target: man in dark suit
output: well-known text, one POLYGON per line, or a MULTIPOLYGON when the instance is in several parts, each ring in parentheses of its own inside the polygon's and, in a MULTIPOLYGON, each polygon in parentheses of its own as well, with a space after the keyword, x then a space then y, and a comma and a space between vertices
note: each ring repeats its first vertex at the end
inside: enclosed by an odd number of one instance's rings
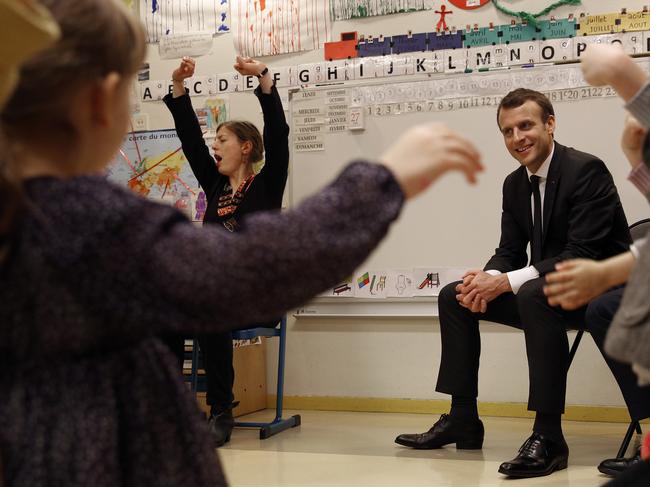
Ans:
POLYGON ((601 259, 626 251, 630 242, 628 226, 612 177, 603 162, 594 156, 554 142, 555 119, 553 106, 544 94, 527 89, 517 89, 506 95, 499 105, 496 118, 507 149, 521 166, 506 177, 503 187, 501 234, 499 246, 484 268, 468 271, 460 282, 449 284, 441 290, 438 301, 442 343, 442 355, 436 391, 452 395, 451 412, 444 415, 424 434, 400 434, 395 441, 401 445, 423 449, 431 449, 454 443, 458 449, 481 449, 485 431, 477 413, 478 375, 480 348, 479 319, 523 329, 525 336, 530 382, 528 409, 537 412, 532 435, 526 440, 513 460, 501 464, 499 472, 512 477, 533 477, 547 475, 568 465, 568 448, 561 430, 561 415, 564 411, 568 354, 567 328, 583 327, 585 308, 569 311, 549 305, 543 292, 544 275, 552 271, 557 262, 578 257, 601 259), (527 245, 532 249, 528 266, 527 245))

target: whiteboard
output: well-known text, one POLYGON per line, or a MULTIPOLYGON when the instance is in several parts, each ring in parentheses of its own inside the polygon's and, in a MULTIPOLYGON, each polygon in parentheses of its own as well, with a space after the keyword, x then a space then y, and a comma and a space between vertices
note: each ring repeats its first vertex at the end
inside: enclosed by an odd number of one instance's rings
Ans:
MULTIPOLYGON (((296 204, 331 181, 349 161, 359 158, 374 161, 406 129, 418 123, 441 121, 467 136, 482 151, 485 170, 477 186, 469 186, 459 174, 446 175, 435 183, 425 194, 406 204, 397 222, 392 226, 388 235, 362 267, 385 270, 416 267, 455 267, 462 268, 483 267, 499 243, 503 179, 520 165, 508 153, 496 123, 496 101, 487 106, 446 111, 423 111, 384 116, 365 116, 365 130, 327 133, 327 127, 322 135, 323 151, 306 152, 296 151, 297 122, 304 123, 298 114, 297 108, 305 105, 304 99, 317 92, 345 89, 348 95, 347 102, 352 105, 359 88, 376 86, 377 83, 350 82, 342 85, 298 89, 290 93, 290 112, 293 137, 290 180, 291 204, 296 204)), ((626 179, 629 168, 618 143, 625 115, 622 101, 616 96, 600 97, 604 94, 582 90, 569 101, 554 101, 557 123, 555 139, 560 143, 598 156, 607 164, 614 177, 629 223, 649 216, 647 202, 626 179)), ((378 83, 397 87, 423 79, 413 79, 394 81, 383 79, 378 83)), ((559 67, 540 67, 533 70, 553 70, 559 67)), ((477 73, 468 76, 477 77, 490 75, 477 73)))

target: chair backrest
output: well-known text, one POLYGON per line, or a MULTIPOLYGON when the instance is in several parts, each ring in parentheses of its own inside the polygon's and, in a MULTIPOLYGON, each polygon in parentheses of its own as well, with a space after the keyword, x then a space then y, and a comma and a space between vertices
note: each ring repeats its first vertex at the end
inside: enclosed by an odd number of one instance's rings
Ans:
POLYGON ((646 236, 650 230, 650 218, 646 218, 648 219, 643 219, 636 222, 630 225, 629 228, 632 239, 635 240, 642 238, 646 236))

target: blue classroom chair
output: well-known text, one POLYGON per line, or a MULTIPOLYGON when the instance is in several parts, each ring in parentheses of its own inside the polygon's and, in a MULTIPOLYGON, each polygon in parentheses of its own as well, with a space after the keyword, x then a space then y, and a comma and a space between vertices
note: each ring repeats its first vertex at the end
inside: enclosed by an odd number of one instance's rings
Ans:
POLYGON ((277 328, 268 328, 262 327, 233 331, 233 339, 253 339, 257 337, 279 337, 278 364, 278 369, 276 399, 276 411, 275 418, 269 422, 245 422, 235 421, 235 427, 239 427, 260 428, 260 439, 266 439, 287 429, 301 425, 301 415, 296 415, 283 419, 283 394, 286 344, 286 316, 283 316, 277 328))
MULTIPOLYGON (((274 328, 263 327, 232 331, 232 339, 244 340, 253 339, 259 337, 279 337, 278 368, 275 418, 269 422, 246 422, 236 421, 234 427, 260 428, 260 439, 266 439, 289 428, 301 425, 301 415, 294 415, 288 418, 282 418, 283 410, 283 398, 286 340, 286 316, 283 316, 278 327, 274 328)), ((191 362, 191 371, 188 379, 192 392, 205 391, 204 377, 199 377, 199 350, 198 341, 194 338, 192 347, 191 362)))

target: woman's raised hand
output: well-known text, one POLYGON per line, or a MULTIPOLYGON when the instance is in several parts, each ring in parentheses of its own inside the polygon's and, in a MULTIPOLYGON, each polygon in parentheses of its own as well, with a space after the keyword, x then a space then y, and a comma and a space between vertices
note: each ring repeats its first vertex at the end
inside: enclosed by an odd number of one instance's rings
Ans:
POLYGON ((195 59, 188 57, 183 57, 179 66, 179 67, 174 70, 172 74, 172 80, 176 82, 181 82, 188 78, 193 77, 195 70, 195 59))
POLYGON ((246 76, 260 76, 261 74, 267 66, 263 63, 259 61, 252 58, 248 57, 237 56, 236 61, 233 67, 239 73, 246 76))

